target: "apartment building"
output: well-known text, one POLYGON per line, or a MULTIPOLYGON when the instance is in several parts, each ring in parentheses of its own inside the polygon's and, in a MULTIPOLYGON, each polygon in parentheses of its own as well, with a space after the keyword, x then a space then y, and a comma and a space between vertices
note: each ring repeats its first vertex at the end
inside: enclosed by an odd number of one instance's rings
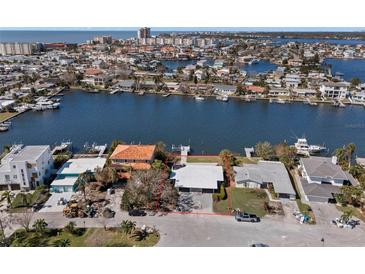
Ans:
POLYGON ((320 87, 320 91, 322 96, 327 98, 334 99, 345 99, 348 93, 348 84, 340 82, 330 82, 328 83, 323 83, 320 87))
POLYGON ((21 189, 28 190, 44 184, 51 174, 53 166, 53 161, 50 146, 30 146, 16 145, 11 148, 9 153, 1 159, 0 170, 0 190, 13 189, 21 189))
POLYGON ((34 46, 30 43, 0 43, 0 55, 30 55, 32 54, 34 50, 34 46))

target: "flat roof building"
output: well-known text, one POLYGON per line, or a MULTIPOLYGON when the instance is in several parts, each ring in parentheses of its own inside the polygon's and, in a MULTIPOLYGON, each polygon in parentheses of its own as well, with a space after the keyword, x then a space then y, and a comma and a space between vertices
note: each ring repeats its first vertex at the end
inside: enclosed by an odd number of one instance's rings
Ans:
POLYGON ((214 193, 218 188, 220 183, 224 182, 223 170, 222 166, 218 166, 215 164, 205 164, 195 164, 177 165, 173 167, 170 177, 174 181, 175 187, 180 191, 201 192, 214 193))

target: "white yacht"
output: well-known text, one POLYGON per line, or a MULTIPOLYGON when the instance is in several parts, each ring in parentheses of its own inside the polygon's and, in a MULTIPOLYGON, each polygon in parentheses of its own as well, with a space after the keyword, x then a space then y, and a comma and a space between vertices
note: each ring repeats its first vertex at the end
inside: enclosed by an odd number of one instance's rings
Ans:
POLYGON ((217 97, 216 95, 216 100, 226 102, 228 102, 229 98, 227 95, 218 95, 217 97))
POLYGON ((205 98, 200 96, 196 96, 194 97, 196 101, 204 101, 205 99, 205 98))
POLYGON ((325 146, 315 145, 309 145, 306 138, 298 138, 296 143, 294 143, 294 147, 296 148, 297 152, 297 154, 309 156, 309 155, 319 153, 326 150, 327 149, 325 146))

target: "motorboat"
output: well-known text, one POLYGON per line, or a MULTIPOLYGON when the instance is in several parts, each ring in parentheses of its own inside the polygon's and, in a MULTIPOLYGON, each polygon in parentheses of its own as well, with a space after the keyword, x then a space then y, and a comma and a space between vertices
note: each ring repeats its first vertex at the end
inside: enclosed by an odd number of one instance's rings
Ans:
POLYGON ((217 97, 216 95, 216 100, 226 102, 228 102, 229 98, 227 95, 218 95, 217 97))
POLYGON ((328 149, 324 146, 316 145, 309 145, 306 138, 298 138, 296 143, 294 143, 294 147, 296 148, 297 152, 297 154, 304 155, 308 156, 312 154, 316 154, 324 151, 328 149))
POLYGON ((200 96, 196 96, 193 98, 197 101, 204 101, 205 99, 205 98, 200 96))

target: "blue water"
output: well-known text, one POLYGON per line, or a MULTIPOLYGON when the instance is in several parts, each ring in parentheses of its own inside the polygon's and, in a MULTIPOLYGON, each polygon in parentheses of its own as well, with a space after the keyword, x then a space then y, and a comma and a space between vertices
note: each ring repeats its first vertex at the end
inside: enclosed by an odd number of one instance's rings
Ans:
POLYGON ((61 108, 55 111, 35 112, 28 112, 13 119, 13 126, 9 131, 0 134, 0 145, 22 142, 26 144, 52 144, 66 140, 72 140, 75 146, 80 149, 85 142, 109 143, 114 139, 120 139, 126 142, 143 143, 153 143, 162 140, 170 147, 171 144, 190 144, 196 153, 216 153, 225 148, 242 153, 245 146, 251 146, 260 141, 267 140, 273 143, 277 143, 286 140, 292 144, 295 140, 295 136, 305 135, 312 144, 326 144, 332 151, 336 148, 353 141, 357 146, 359 155, 365 156, 365 111, 363 107, 357 106, 349 106, 344 109, 325 105, 316 107, 305 105, 301 103, 285 104, 272 104, 265 102, 254 102, 248 103, 232 99, 227 104, 211 98, 201 102, 195 101, 192 97, 172 96, 166 98, 158 95, 150 95, 140 96, 132 94, 93 94, 81 92, 69 92, 63 97, 61 108))
POLYGON ((242 72, 243 70, 250 74, 264 73, 265 72, 272 71, 276 70, 277 66, 276 64, 273 64, 268 61, 264 60, 260 60, 260 61, 251 65, 248 65, 248 64, 241 67, 242 72))
POLYGON ((356 77, 362 80, 363 84, 365 81, 365 59, 326 59, 324 63, 332 66, 332 74, 334 75, 338 72, 342 73, 344 74, 344 78, 346 81, 350 81, 351 79, 356 77))
POLYGON ((285 44, 291 42, 304 43, 308 43, 308 44, 321 42, 330 44, 347 45, 356 45, 360 44, 364 45, 365 44, 365 40, 359 40, 333 39, 328 39, 308 38, 275 38, 271 40, 274 41, 272 42, 279 44, 285 44))

